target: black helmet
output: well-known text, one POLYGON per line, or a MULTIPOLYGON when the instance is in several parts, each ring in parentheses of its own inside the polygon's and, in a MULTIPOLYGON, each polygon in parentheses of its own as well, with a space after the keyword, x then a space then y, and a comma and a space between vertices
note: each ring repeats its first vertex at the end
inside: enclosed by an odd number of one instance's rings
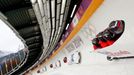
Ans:
POLYGON ((104 42, 106 42, 106 39, 104 39, 103 34, 105 32, 101 32, 97 34, 98 41, 99 40, 100 40, 104 42))
POLYGON ((103 33, 103 38, 106 40, 110 40, 114 39, 115 35, 116 34, 111 33, 107 28, 103 33))
POLYGON ((92 44, 97 46, 101 46, 99 44, 99 42, 98 38, 94 38, 92 41, 92 44))
POLYGON ((114 34, 118 34, 123 33, 124 29, 124 24, 125 24, 123 20, 115 20, 117 21, 112 21, 109 25, 109 26, 108 30, 114 34))

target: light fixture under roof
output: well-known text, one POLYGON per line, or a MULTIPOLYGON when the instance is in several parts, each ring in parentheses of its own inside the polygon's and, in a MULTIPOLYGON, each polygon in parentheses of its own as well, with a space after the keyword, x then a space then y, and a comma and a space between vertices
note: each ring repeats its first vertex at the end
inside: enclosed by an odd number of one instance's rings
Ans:
POLYGON ((51 8, 52 14, 51 12, 53 18, 54 16, 55 18, 55 0, 51 0, 51 8))
POLYGON ((66 27, 66 31, 67 30, 69 26, 69 22, 66 27))
MULTIPOLYGON (((52 36, 54 35, 54 29, 52 29, 52 36)), ((53 38, 54 37, 52 37, 52 38, 53 38)))
POLYGON ((62 14, 60 17, 60 26, 62 26, 63 16, 62 14))
POLYGON ((61 14, 64 13, 66 2, 66 0, 62 0, 62 5, 61 10, 61 14))
POLYGON ((62 4, 58 4, 57 7, 57 16, 56 14, 57 18, 55 19, 59 19, 60 15, 60 5, 62 4))
POLYGON ((52 18, 52 25, 53 27, 51 28, 55 28, 55 18, 52 18))
POLYGON ((77 6, 78 5, 74 5, 74 7, 70 17, 72 18, 74 13, 77 6))
POLYGON ((58 34, 60 33, 61 29, 61 27, 59 27, 58 34))

